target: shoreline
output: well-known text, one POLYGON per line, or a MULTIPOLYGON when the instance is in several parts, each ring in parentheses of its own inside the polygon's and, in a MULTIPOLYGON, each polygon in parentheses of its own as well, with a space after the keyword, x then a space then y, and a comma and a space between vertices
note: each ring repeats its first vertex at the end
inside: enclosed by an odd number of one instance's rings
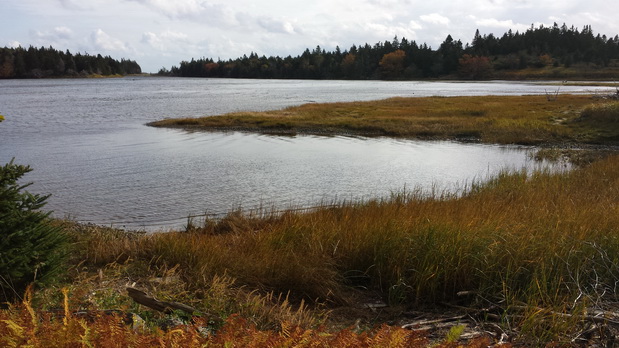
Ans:
MULTIPOLYGON (((586 330, 589 313, 612 303, 611 297, 600 297, 596 303, 580 303, 573 308, 561 307, 580 298, 574 287, 571 267, 557 269, 551 265, 566 263, 584 274, 592 266, 582 260, 597 257, 619 245, 615 239, 617 215, 607 210, 616 201, 618 157, 614 156, 566 173, 543 173, 530 177, 522 173, 503 176, 482 185, 462 198, 400 196, 388 201, 327 207, 306 213, 289 212, 278 216, 253 217, 232 213, 220 220, 210 221, 186 231, 152 234, 65 222, 84 249, 74 256, 88 266, 77 283, 87 293, 97 293, 102 278, 109 284, 111 295, 126 303, 124 274, 141 270, 133 279, 146 292, 171 298, 222 318, 234 313, 257 320, 267 330, 285 317, 307 327, 324 326, 330 333, 353 327, 369 331, 374 325, 387 323, 394 328, 421 325, 434 337, 443 337, 449 329, 464 323, 467 337, 478 337, 490 327, 500 328, 511 340, 523 342, 539 339, 558 340, 586 330), (529 326, 548 325, 548 332, 532 330, 529 326), (549 287, 537 290, 529 287, 543 281, 549 287), (285 301, 272 297, 276 294, 288 294, 285 301), (225 298, 226 307, 221 307, 218 297, 225 298), (515 275, 504 273, 510 270, 520 272, 515 275)), ((75 297, 74 302, 87 303, 95 299, 75 297)), ((584 278, 577 284, 586 287, 590 278, 584 278)), ((616 332, 614 324, 601 323, 605 327, 616 332)), ((492 341, 497 342, 502 336, 490 334, 492 341)), ((619 316, 613 310, 606 310, 606 315, 619 316)), ((604 284, 611 277, 598 280, 604 284)))

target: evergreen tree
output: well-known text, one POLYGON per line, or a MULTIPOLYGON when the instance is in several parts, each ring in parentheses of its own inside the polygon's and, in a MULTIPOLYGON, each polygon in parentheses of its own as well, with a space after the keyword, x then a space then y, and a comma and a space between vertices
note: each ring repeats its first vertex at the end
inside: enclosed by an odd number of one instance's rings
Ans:
POLYGON ((20 297, 30 283, 44 283, 53 279, 61 270, 66 254, 67 237, 60 228, 51 224, 49 217, 50 213, 40 211, 49 196, 45 195, 32 194, 23 190, 31 184, 19 185, 17 181, 32 169, 28 166, 14 164, 12 159, 9 163, 0 168, 0 302, 12 301, 20 297))
POLYGON ((70 76, 94 74, 110 75, 115 74, 125 75, 128 74, 137 74, 141 73, 141 67, 134 61, 122 59, 120 62, 108 56, 104 57, 100 55, 94 56, 79 54, 73 55, 67 50, 64 52, 57 50, 52 47, 46 48, 45 47, 37 48, 30 46, 27 51, 21 47, 15 48, 0 48, 0 78, 41 78, 55 76, 70 76))
POLYGON ((561 65, 568 66, 590 62, 598 66, 614 66, 619 59, 619 37, 609 38, 603 35, 594 36, 590 26, 585 26, 580 34, 576 28, 555 24, 551 27, 531 27, 525 32, 521 33, 510 30, 499 37, 491 33, 482 35, 477 29, 470 45, 455 39, 449 34, 436 51, 424 43, 419 45, 414 41, 409 42, 406 38, 399 39, 396 35, 391 41, 379 42, 373 45, 352 45, 349 50, 342 50, 338 45, 332 53, 318 46, 314 50, 306 49, 302 54, 295 57, 289 55, 285 58, 260 56, 253 52, 249 56, 217 62, 204 58, 181 62, 179 67, 173 67, 169 70, 162 68, 159 74, 188 77, 278 78, 315 79, 392 79, 433 78, 457 74, 469 78, 486 78, 493 71, 524 69, 528 67, 545 67, 548 62, 557 67, 561 65), (483 67, 472 75, 460 66, 461 60, 466 54, 465 67, 483 67))

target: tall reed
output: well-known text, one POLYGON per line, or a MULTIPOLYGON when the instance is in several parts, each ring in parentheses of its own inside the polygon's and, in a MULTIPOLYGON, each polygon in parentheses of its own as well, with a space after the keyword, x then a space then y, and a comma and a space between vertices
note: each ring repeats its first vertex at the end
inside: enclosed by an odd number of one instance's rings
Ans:
MULTIPOLYGON (((196 287, 204 286, 213 277, 225 274, 235 279, 238 284, 264 290, 291 294, 298 298, 345 301, 351 288, 376 290, 391 301, 415 304, 454 300, 460 291, 475 291, 482 297, 495 300, 534 301, 539 305, 552 305, 588 296, 615 294, 614 280, 619 274, 616 264, 619 247, 619 157, 615 156, 569 173, 534 172, 504 173, 486 183, 475 184, 461 197, 407 193, 388 199, 326 207, 310 213, 291 212, 266 218, 259 223, 236 218, 237 228, 227 227, 228 232, 215 234, 217 223, 213 222, 191 233, 159 233, 108 244, 107 257, 97 256, 93 261, 102 259, 113 260, 122 256, 168 266, 179 265, 184 278, 196 287)), ((101 244, 94 239, 91 245, 101 244)))

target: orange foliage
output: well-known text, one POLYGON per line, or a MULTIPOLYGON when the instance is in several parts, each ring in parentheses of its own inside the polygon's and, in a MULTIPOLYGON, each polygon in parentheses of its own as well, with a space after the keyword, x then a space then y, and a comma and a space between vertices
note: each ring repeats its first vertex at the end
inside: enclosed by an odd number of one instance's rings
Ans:
POLYGON ((380 61, 379 64, 383 77, 388 79, 392 79, 397 78, 401 76, 404 70, 404 63, 406 55, 403 50, 397 50, 390 53, 385 54, 380 61))
POLYGON ((206 63, 204 66, 205 71, 208 73, 210 73, 218 69, 219 69, 219 65, 220 64, 212 62, 214 63, 206 63))
MULTIPOLYGON (((0 347, 18 347, 27 346, 35 348, 76 347, 134 347, 138 348, 158 346, 163 347, 246 347, 250 348, 283 347, 333 347, 337 348, 404 347, 426 347, 431 344, 425 332, 384 325, 372 331, 358 333, 348 328, 335 333, 330 333, 323 328, 315 329, 307 329, 282 323, 280 331, 261 331, 240 316, 231 316, 223 327, 215 334, 207 334, 202 327, 203 323, 198 318, 194 324, 177 326, 165 331, 158 329, 130 328, 119 315, 101 315, 89 321, 69 315, 62 318, 55 317, 48 313, 33 316, 29 311, 29 304, 25 303, 18 308, 0 311, 0 347)), ((432 344, 433 347, 486 347, 492 342, 487 338, 478 338, 466 345, 452 343, 432 344)))
MULTIPOLYGON (((6 310, 0 310, 0 347, 30 347, 34 348, 77 347, 102 347, 106 348, 145 347, 226 347, 260 348, 273 347, 332 347, 339 348, 426 347, 430 345, 426 332, 421 330, 410 330, 384 324, 375 330, 358 333, 348 328, 331 334, 323 327, 316 329, 305 329, 300 326, 282 322, 279 331, 264 331, 237 315, 230 316, 220 330, 213 334, 207 327, 206 319, 194 318, 193 324, 179 325, 164 331, 158 328, 132 327, 125 322, 125 318, 118 314, 106 314, 102 311, 87 319, 72 314, 69 307, 69 291, 63 288, 64 302, 64 311, 36 313, 31 305, 31 289, 28 289, 23 304, 6 310)), ((487 347, 491 342, 489 338, 482 337, 472 340, 467 346, 453 342, 432 344, 433 347, 487 347)))
POLYGON ((485 79, 491 77, 493 68, 492 64, 488 57, 482 56, 472 56, 468 54, 464 54, 459 60, 459 74, 461 78, 477 80, 478 79, 485 79))

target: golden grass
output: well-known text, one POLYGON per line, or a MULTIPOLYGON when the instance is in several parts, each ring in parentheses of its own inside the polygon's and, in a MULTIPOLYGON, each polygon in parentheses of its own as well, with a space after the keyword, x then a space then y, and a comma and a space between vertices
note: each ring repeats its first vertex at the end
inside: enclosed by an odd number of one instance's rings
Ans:
MULTIPOLYGON (((503 96, 457 97, 392 98, 379 101, 323 104, 308 104, 276 111, 260 112, 243 112, 202 118, 170 119, 154 122, 149 125, 160 127, 178 127, 209 130, 239 130, 264 132, 379 135, 416 138, 476 140, 491 143, 509 143, 530 144, 576 142, 582 143, 603 141, 606 137, 599 138, 600 132, 609 130, 594 123, 573 125, 586 106, 602 104, 607 101, 593 99, 589 96, 575 95, 559 95, 556 101, 548 101, 546 96, 503 96)), ((615 126, 610 130, 613 134, 619 134, 619 127, 615 126)))
MULTIPOLYGON (((71 273, 71 300, 77 308, 113 308, 142 312, 124 296, 124 286, 135 284, 162 299, 183 302, 224 319, 239 313, 257 336, 267 330, 281 330, 284 322, 303 330, 319 330, 321 324, 335 325, 328 317, 330 309, 353 303, 362 294, 377 294, 394 307, 415 308, 454 301, 467 306, 500 305, 508 325, 520 327, 521 333, 535 336, 540 344, 566 337, 580 324, 587 308, 597 308, 616 299, 615 282, 619 275, 619 156, 612 156, 566 173, 545 172, 502 174, 486 183, 472 183, 461 197, 437 193, 429 197, 417 191, 395 195, 388 200, 336 205, 304 213, 294 211, 263 217, 249 217, 236 213, 221 221, 209 221, 189 232, 146 234, 129 233, 98 227, 73 225, 69 228, 76 241, 75 268, 71 273), (462 290, 475 295, 464 302, 458 295, 462 290)), ((23 338, 37 328, 28 327, 31 314, 27 311, 2 312, 1 330, 23 338)), ((48 292, 39 292, 33 303, 62 307, 62 299, 48 292)), ((63 322, 44 319, 42 325, 59 329, 63 322)), ((84 337, 86 328, 76 321, 75 332, 84 337)))
MULTIPOLYGON (((512 323, 544 342, 553 341, 581 323, 577 320, 554 316, 551 311, 580 315, 588 305, 604 302, 614 295, 614 282, 619 273, 616 257, 619 251, 619 157, 611 157, 565 174, 535 173, 503 174, 485 184, 473 184, 463 197, 443 196, 426 197, 417 192, 404 193, 389 200, 329 207, 308 213, 289 212, 279 216, 251 218, 236 214, 221 222, 212 221, 190 233, 135 234, 90 226, 73 226, 79 247, 80 275, 89 269, 92 276, 79 279, 71 286, 72 300, 78 308, 117 308, 140 312, 123 295, 123 287, 134 282, 161 298, 180 301, 225 318, 237 313, 245 319, 223 327, 222 336, 242 342, 257 334, 261 340, 271 334, 259 330, 283 330, 289 324, 299 333, 318 332, 317 337, 334 337, 318 329, 329 309, 339 303, 350 303, 358 291, 373 291, 391 303, 414 307, 458 299, 458 291, 471 291, 479 295, 471 301, 501 303, 507 312, 517 311, 522 319, 512 323), (249 330, 249 336, 239 337, 235 330, 249 330), (521 310, 522 305, 546 310, 521 310)), ((39 336, 67 325, 71 337, 86 337, 95 343, 95 332, 107 332, 109 326, 118 326, 118 319, 100 318, 101 324, 43 319, 39 328, 28 327, 28 310, 8 313, 1 329, 13 333, 13 339, 25 339, 34 329, 39 336)), ((118 343, 128 340, 173 339, 165 333, 128 332, 119 327, 118 343)), ((177 338, 201 339, 186 326, 177 338)))
POLYGON ((587 106, 581 113, 581 119, 594 122, 605 123, 619 123, 619 101, 612 102, 587 106))
POLYGON ((393 303, 423 304, 455 300, 459 291, 473 291, 498 301, 536 302, 537 306, 554 306, 573 300, 583 292, 600 292, 596 286, 611 287, 619 273, 614 257, 619 251, 619 157, 613 157, 565 174, 531 173, 502 174, 485 184, 474 184, 463 197, 436 196, 429 198, 417 193, 405 193, 389 200, 329 207, 308 213, 291 212, 271 217, 259 224, 237 218, 238 226, 254 226, 249 229, 240 228, 221 234, 215 221, 191 233, 170 233, 122 237, 113 242, 102 243, 100 236, 88 237, 82 249, 89 264, 123 259, 140 260, 158 268, 175 266, 191 289, 207 287, 214 277, 225 275, 235 279, 235 284, 267 292, 289 293, 297 300, 346 303, 352 288, 372 289, 393 303))

